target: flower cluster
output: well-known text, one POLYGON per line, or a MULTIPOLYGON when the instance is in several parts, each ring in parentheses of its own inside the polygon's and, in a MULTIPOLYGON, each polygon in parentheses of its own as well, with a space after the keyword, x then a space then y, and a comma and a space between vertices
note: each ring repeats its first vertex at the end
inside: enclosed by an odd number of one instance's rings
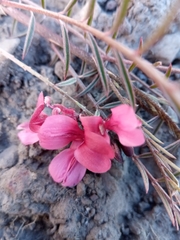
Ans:
POLYGON ((142 124, 137 118, 132 108, 128 105, 121 105, 112 109, 112 114, 107 120, 103 120, 100 116, 78 116, 73 109, 68 109, 59 104, 51 105, 49 97, 44 98, 43 93, 40 93, 36 108, 29 121, 21 124, 16 129, 22 130, 17 134, 22 143, 26 145, 32 144, 38 142, 42 148, 49 150, 64 149, 52 160, 49 166, 49 172, 54 181, 60 183, 64 186, 72 187, 78 184, 84 176, 87 169, 95 173, 104 173, 110 169, 112 160, 115 156, 115 149, 110 138, 109 132, 111 131, 117 134, 120 144, 126 147, 135 147, 143 144, 145 140, 142 129, 140 128, 142 124), (45 106, 52 109, 52 113, 49 117, 44 111, 45 106))

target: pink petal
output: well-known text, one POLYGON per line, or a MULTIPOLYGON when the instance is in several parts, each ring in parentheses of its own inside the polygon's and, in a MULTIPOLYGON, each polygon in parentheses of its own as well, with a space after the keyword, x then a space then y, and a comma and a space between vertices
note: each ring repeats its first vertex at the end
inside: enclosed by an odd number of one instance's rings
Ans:
POLYGON ((17 128, 19 130, 25 129, 29 128, 29 121, 25 121, 27 122, 24 122, 18 125, 17 128))
POLYGON ((110 139, 108 134, 107 133, 106 129, 104 125, 104 122, 102 118, 97 116, 80 116, 80 119, 83 126, 84 130, 86 133, 89 132, 93 132, 99 134, 99 135, 104 137, 108 143, 110 143, 110 139))
POLYGON ((37 108, 42 105, 44 105, 44 98, 43 93, 42 91, 39 95, 36 107, 37 108))
POLYGON ((101 134, 100 131, 99 126, 103 124, 103 121, 101 117, 95 116, 80 116, 80 119, 85 131, 90 131, 96 133, 101 134))
POLYGON ((129 131, 141 126, 142 125, 140 121, 138 120, 132 107, 128 105, 124 104, 122 105, 121 105, 112 109, 111 108, 112 114, 112 115, 108 121, 106 123, 106 127, 109 129, 114 131, 114 126, 118 126, 120 128, 125 131, 127 130, 129 131))
POLYGON ((125 131, 121 130, 116 132, 118 134, 119 140, 122 145, 130 147, 134 147, 142 145, 145 141, 144 135, 142 129, 135 129, 131 131, 125 131))
POLYGON ((39 138, 37 133, 32 132, 29 128, 29 122, 27 122, 20 124, 17 128, 17 129, 21 129, 23 130, 19 132, 18 135, 19 138, 21 142, 25 145, 29 145, 39 141, 39 138))
POLYGON ((63 115, 54 115, 47 117, 45 121, 41 127, 40 128, 38 134, 40 140, 39 141, 40 144, 43 148, 51 150, 56 149, 60 149, 60 148, 64 147, 72 141, 75 140, 82 140, 83 138, 83 132, 79 127, 77 122, 71 118, 63 115))
POLYGON ((109 170, 111 166, 111 159, 114 158, 115 154, 113 149, 102 136, 89 132, 85 138, 85 142, 81 145, 75 150, 74 155, 78 162, 79 162, 86 168, 93 172, 97 173, 101 173, 105 172, 109 170))
POLYGON ((61 104, 54 104, 53 106, 53 110, 54 108, 59 109, 59 110, 61 113, 62 114, 72 118, 75 120, 76 120, 77 114, 74 109, 70 108, 67 108, 61 104))
POLYGON ((45 120, 48 116, 48 115, 42 112, 44 109, 44 103, 43 105, 39 105, 35 110, 32 116, 31 117, 29 125, 30 129, 35 132, 38 132, 39 129, 44 122, 45 120))
POLYGON ((86 168, 76 161, 74 157, 74 150, 72 149, 66 149, 57 155, 52 161, 49 166, 49 172, 54 181, 60 183, 62 182, 62 185, 65 186, 72 187, 78 184, 82 179, 85 174, 86 170, 86 168))

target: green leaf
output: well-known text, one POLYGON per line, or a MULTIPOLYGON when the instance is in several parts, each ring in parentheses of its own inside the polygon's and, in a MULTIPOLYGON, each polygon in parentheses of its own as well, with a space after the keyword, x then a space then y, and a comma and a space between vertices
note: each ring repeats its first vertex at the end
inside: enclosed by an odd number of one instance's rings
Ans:
POLYGON ((63 42, 63 49, 65 62, 64 75, 64 79, 66 79, 69 68, 70 62, 70 52, 69 39, 67 31, 65 25, 62 21, 60 21, 61 25, 61 29, 63 42))
POLYGON ((62 13, 64 14, 68 13, 68 17, 69 16, 72 9, 75 4, 76 4, 77 0, 72 0, 70 1, 69 1, 67 5, 63 11, 62 13))
MULTIPOLYGON (((172 70, 172 65, 171 63, 167 69, 166 74, 165 72, 165 77, 168 78, 170 77, 172 70)), ((149 87, 153 89, 157 88, 157 86, 158 85, 154 84, 149 87)))
POLYGON ((115 94, 113 93, 115 92, 111 91, 108 96, 104 96, 99 99, 97 103, 98 105, 102 104, 102 103, 107 101, 107 100, 115 94))
POLYGON ((86 72, 79 76, 79 78, 88 78, 94 76, 96 73, 97 75, 97 69, 93 69, 93 70, 86 72))
MULTIPOLYGON (((130 0, 125 0, 121 1, 122 4, 121 5, 117 11, 113 24, 112 28, 110 30, 111 36, 112 34, 112 39, 115 39, 117 35, 118 31, 118 30, 124 19, 125 18, 130 0)), ((106 55, 109 51, 111 47, 109 46, 107 46, 106 53, 106 55)))
POLYGON ((31 12, 31 15, 29 24, 28 29, 25 40, 24 46, 23 49, 22 58, 23 60, 26 55, 28 51, 32 41, 34 35, 35 25, 35 18, 33 12, 31 12))
POLYGON ((119 101, 115 102, 113 102, 105 105, 99 108, 104 109, 110 109, 117 106, 121 104, 121 102, 119 101))
POLYGON ((114 54, 117 60, 117 64, 120 72, 120 74, 124 82, 124 83, 126 90, 127 93, 130 101, 131 106, 135 109, 135 97, 131 81, 130 77, 126 68, 123 61, 121 54, 116 51, 114 51, 114 54))
POLYGON ((45 10, 46 6, 46 1, 45 0, 41 0, 41 4, 42 8, 44 8, 45 10))
POLYGON ((112 29, 109 31, 113 34, 117 32, 119 28, 119 27, 123 21, 126 15, 128 7, 128 5, 130 1, 131 0, 123 0, 122 3, 122 4, 118 10, 115 17, 112 28, 112 29))
POLYGON ((95 77, 93 81, 82 91, 76 96, 79 97, 80 97, 86 94, 91 91, 94 86, 96 85, 99 80, 99 75, 96 77, 95 77))
POLYGON ((100 116, 101 114, 100 115, 100 110, 98 109, 96 109, 96 111, 94 115, 95 116, 100 116))
POLYGON ((87 21, 87 25, 91 25, 91 23, 93 19, 94 9, 96 1, 97 0, 92 0, 88 2, 88 5, 86 9, 86 13, 83 20, 84 21, 88 20, 87 21))
POLYGON ((13 19, 12 30, 11 31, 11 35, 13 35, 17 26, 17 22, 18 24, 17 20, 13 19))
MULTIPOLYGON (((143 40, 141 36, 138 49, 138 52, 141 52, 142 50, 143 44, 143 40)), ((133 71, 136 66, 137 65, 133 62, 130 66, 128 70, 129 72, 133 71)))
POLYGON ((70 78, 70 79, 63 81, 55 85, 59 87, 71 85, 77 82, 77 79, 75 78, 70 78))
POLYGON ((171 74, 172 70, 172 64, 170 64, 165 74, 166 77, 169 78, 171 74))
POLYGON ((100 52, 99 52, 97 44, 94 38, 91 34, 88 34, 88 36, 89 38, 92 51, 95 58, 95 62, 97 67, 98 72, 100 76, 101 82, 104 90, 106 94, 107 95, 108 95, 109 89, 108 81, 107 76, 103 62, 102 58, 101 57, 100 52))

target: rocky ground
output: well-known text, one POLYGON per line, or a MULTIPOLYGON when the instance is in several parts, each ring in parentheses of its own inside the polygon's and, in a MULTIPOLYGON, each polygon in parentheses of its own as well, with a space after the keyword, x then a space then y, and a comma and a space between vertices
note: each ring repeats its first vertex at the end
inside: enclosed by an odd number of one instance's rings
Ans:
MULTIPOLYGON (((147 195, 144 189, 142 178, 138 170, 130 158, 124 157, 124 163, 114 162, 112 168, 109 172, 100 175, 87 172, 82 182, 72 189, 64 188, 60 185, 53 182, 48 173, 48 166, 56 152, 45 151, 41 149, 35 144, 32 146, 24 146, 18 141, 16 128, 18 124, 29 118, 35 108, 38 95, 41 90, 45 95, 49 95, 56 101, 62 102, 61 96, 56 92, 42 83, 36 78, 13 63, 5 60, 0 56, 0 166, 0 240, 68 240, 112 240, 171 240, 180 239, 180 234, 171 224, 164 207, 153 188, 152 187, 147 195)), ((24 62, 43 75, 49 77, 52 82, 56 83, 60 80, 55 73, 54 67, 50 65, 52 53, 48 43, 36 34, 29 52, 24 61, 24 62)), ((19 40, 7 40, 9 29, 12 19, 7 16, 0 17, 1 39, 1 47, 15 54, 18 59, 21 59, 24 37, 19 38, 19 40)), ((163 135, 165 143, 171 142, 172 137, 165 126, 159 134, 163 135)), ((103 10, 101 11, 113 12, 115 1, 111 1, 111 11, 107 10, 107 1, 99 1, 103 10)), ((153 170, 153 164, 152 159, 148 159, 146 163, 153 170)))

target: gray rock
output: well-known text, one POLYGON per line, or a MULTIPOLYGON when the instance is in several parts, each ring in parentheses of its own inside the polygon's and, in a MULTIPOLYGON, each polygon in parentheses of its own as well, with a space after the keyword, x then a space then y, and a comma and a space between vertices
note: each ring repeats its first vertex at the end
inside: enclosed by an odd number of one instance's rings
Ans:
POLYGON ((2 152, 0 154, 0 169, 3 169, 12 167, 16 164, 18 159, 16 158, 18 157, 17 152, 17 146, 15 145, 11 145, 11 146, 7 148, 2 152))

